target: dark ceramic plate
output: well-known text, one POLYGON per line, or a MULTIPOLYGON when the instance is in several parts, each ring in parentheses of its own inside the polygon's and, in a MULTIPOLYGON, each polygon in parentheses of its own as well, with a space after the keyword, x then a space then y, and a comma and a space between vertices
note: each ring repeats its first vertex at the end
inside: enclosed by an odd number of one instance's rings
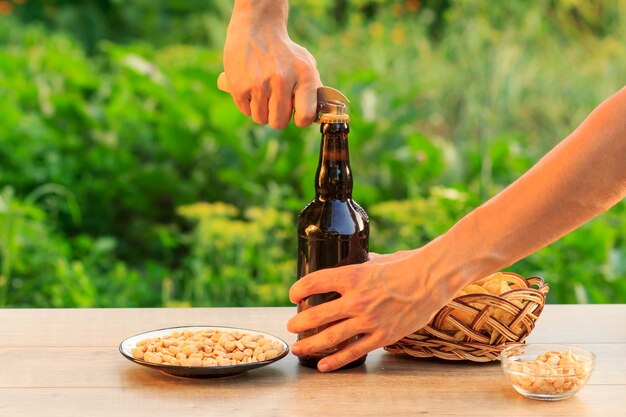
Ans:
POLYGON ((211 326, 179 326, 149 331, 129 337, 120 343, 119 348, 121 354, 132 362, 155 369, 174 376, 194 378, 213 378, 229 376, 239 374, 249 370, 265 366, 277 361, 286 356, 289 352, 289 348, 286 342, 272 335, 265 333, 253 330, 229 327, 211 326), (140 341, 144 339, 167 336, 176 331, 188 330, 194 332, 209 329, 213 329, 225 332, 232 332, 237 331, 248 334, 256 335, 260 335, 267 339, 280 344, 283 348, 277 357, 264 361, 242 364, 227 366, 214 366, 204 367, 184 366, 150 363, 132 356, 131 350, 140 341))

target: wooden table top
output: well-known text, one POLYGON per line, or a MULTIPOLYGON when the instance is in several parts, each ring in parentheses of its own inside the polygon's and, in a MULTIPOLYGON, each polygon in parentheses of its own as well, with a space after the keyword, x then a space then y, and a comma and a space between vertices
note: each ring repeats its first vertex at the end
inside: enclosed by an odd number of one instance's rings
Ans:
POLYGON ((175 377, 130 362, 119 353, 118 345, 126 337, 149 330, 180 325, 233 326, 265 331, 292 343, 296 338, 285 330, 286 322, 296 308, 92 309, 0 309, 0 417, 45 416, 114 416, 118 417, 163 416, 400 416, 411 415, 462 416, 626 416, 626 305, 547 305, 527 342, 554 342, 581 345, 597 354, 597 367, 588 384, 573 398, 556 402, 546 402, 527 399, 515 392, 500 369, 499 362, 484 364, 412 359, 393 355, 380 350, 370 353, 364 367, 325 374, 300 366, 292 354, 273 364, 235 376, 217 379, 191 379, 175 377))

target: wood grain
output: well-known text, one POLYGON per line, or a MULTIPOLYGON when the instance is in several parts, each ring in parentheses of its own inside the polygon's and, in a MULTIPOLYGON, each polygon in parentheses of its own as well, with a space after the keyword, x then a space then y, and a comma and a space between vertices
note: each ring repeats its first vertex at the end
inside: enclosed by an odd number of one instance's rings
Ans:
POLYGON ((218 379, 189 379, 173 377, 135 364, 125 359, 118 351, 118 345, 124 338, 144 331, 171 326, 195 324, 242 327, 269 332, 291 343, 295 338, 285 330, 285 322, 295 312, 295 308, 133 309, 0 310, 0 359, 0 416, 174 416, 343 416, 416 415, 457 416, 625 416, 626 395, 626 329, 622 324, 626 318, 626 305, 548 305, 529 340, 536 342, 568 342, 588 348, 597 354, 597 368, 587 386, 576 396, 568 400, 552 403, 529 400, 516 393, 508 383, 498 363, 482 364, 433 360, 418 360, 389 354, 380 349, 371 353, 364 367, 324 375, 300 366, 292 354, 272 365, 236 376, 218 379))

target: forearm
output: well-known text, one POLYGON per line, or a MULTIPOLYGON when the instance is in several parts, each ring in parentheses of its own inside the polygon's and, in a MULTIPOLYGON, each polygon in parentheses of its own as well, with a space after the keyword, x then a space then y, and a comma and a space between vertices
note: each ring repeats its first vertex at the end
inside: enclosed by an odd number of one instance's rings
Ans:
POLYGON ((275 28, 286 29, 288 16, 288 0, 235 0, 231 22, 231 27, 234 20, 238 23, 250 25, 267 24, 276 25, 275 28))
POLYGON ((448 297, 469 282, 506 267, 556 240, 611 207, 626 196, 626 88, 624 88, 595 109, 580 126, 516 182, 462 219, 448 232, 423 249, 433 254, 429 268, 433 286, 444 285, 442 289, 448 297))

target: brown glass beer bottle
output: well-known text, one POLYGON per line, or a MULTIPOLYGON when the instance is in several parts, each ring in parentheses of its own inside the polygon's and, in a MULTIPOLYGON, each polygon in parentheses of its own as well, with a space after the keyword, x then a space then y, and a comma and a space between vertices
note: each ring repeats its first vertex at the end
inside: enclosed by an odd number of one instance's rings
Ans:
MULTIPOLYGON (((315 198, 301 212, 298 218, 298 260, 297 273, 298 279, 317 270, 345 265, 366 262, 368 257, 369 223, 368 215, 352 198, 353 181, 349 158, 348 146, 349 120, 343 103, 334 101, 323 105, 320 120, 322 137, 319 161, 315 178, 315 198)), ((313 355, 298 357, 303 366, 316 367, 319 360, 335 352, 347 344, 354 342, 359 335, 343 342, 331 349, 319 352, 313 355)), ((339 298, 339 293, 314 294, 298 303, 298 312, 313 306, 339 298)), ((324 330, 327 325, 298 334, 298 340, 314 335, 324 330)), ((365 362, 365 356, 343 367, 347 368, 360 365, 365 362)))

